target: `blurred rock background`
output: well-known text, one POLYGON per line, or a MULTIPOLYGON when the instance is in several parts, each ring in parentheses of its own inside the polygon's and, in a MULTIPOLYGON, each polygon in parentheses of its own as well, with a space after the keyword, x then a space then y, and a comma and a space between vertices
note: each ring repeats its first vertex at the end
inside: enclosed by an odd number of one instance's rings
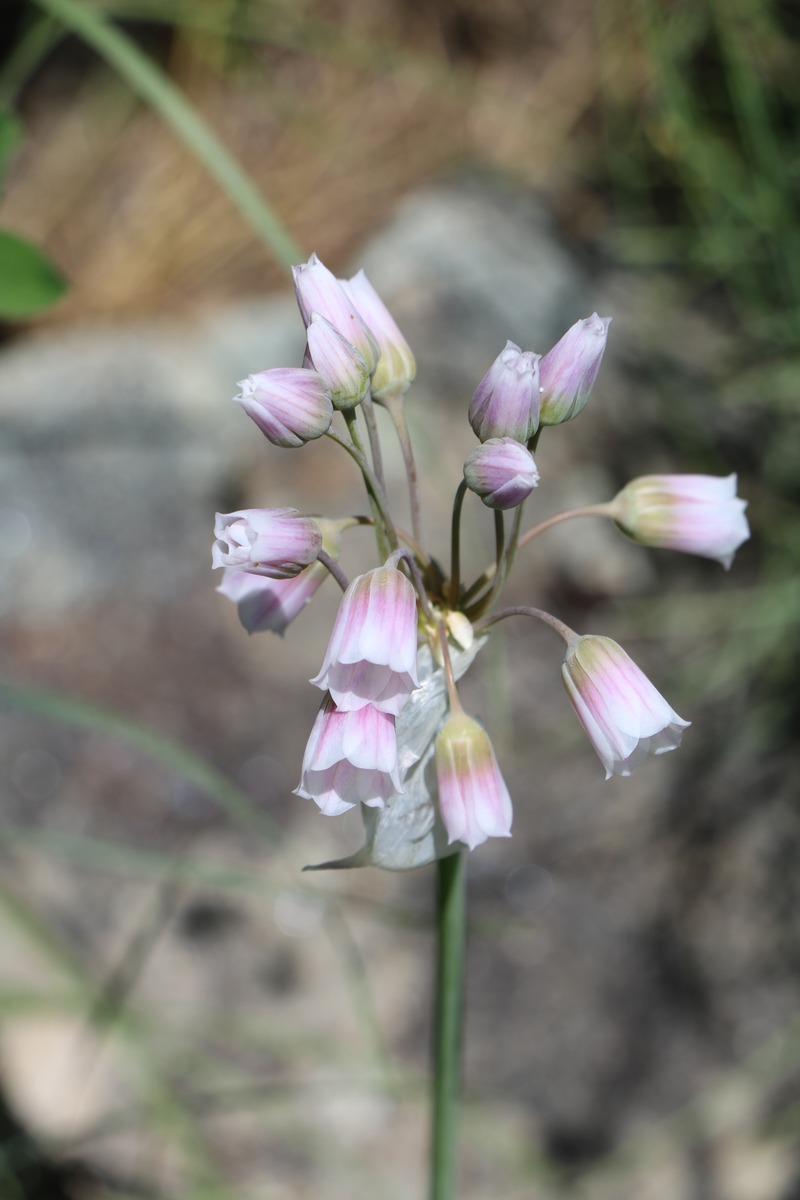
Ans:
MULTIPOLYGON (((515 804, 515 837, 473 853, 462 1196, 790 1200, 800 1194, 796 1131, 800 1082, 797 763, 798 647, 797 421, 799 304, 797 22, 788 4, 600 0, 408 3, 401 0, 4 3, 0 98, 25 131, 6 177, 0 225, 43 248, 70 281, 65 299, 36 319, 3 325, 0 349, 0 726, 2 875, 0 897, 0 1195, 15 1200, 210 1197, 256 1200, 423 1195, 431 949, 431 873, 301 876, 302 865, 347 853, 360 842, 357 815, 328 822, 291 795, 318 695, 305 681, 317 670, 337 601, 327 586, 284 639, 246 636, 208 568, 213 511, 284 504, 337 514, 364 509, 351 466, 326 445, 283 453, 266 444, 229 399, 244 373, 299 360, 303 335, 285 269, 165 121, 65 21, 84 8, 120 30, 183 93, 244 167, 297 242, 343 274, 364 266, 406 332, 420 365, 408 412, 426 480, 426 520, 434 550, 444 554, 452 493, 473 438, 464 416, 473 387, 508 337, 541 352, 593 308, 614 317, 606 360, 589 409, 542 441, 536 515, 609 496, 630 477, 652 471, 738 472, 755 534, 726 576, 716 564, 638 549, 594 521, 551 532, 517 563, 509 602, 544 604, 578 627, 617 637, 692 725, 679 752, 608 785, 561 692, 558 647, 547 631, 511 624, 484 652, 470 680, 469 703, 491 728, 515 804)), ((489 553, 491 530, 478 511, 469 551, 476 569, 489 553)), ((349 566, 369 561, 366 535, 354 535, 349 566)))

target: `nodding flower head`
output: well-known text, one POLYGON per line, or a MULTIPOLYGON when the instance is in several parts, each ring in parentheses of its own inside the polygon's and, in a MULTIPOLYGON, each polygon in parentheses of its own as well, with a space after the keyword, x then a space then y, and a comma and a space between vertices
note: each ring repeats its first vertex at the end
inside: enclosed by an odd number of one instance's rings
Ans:
POLYGON ((380 350, 380 357, 372 379, 371 391, 374 399, 379 401, 387 396, 405 393, 415 378, 416 364, 414 356, 407 342, 390 313, 362 269, 351 279, 340 282, 376 340, 380 350))
POLYGON ((736 551, 751 535, 745 513, 747 502, 736 496, 737 478, 735 474, 725 477, 688 475, 649 475, 631 481, 612 502, 613 514, 622 530, 636 540, 648 546, 673 549, 717 560, 728 570, 736 551))
POLYGON ((298 447, 325 434, 331 425, 333 410, 330 391, 324 379, 318 372, 301 368, 276 368, 251 375, 238 383, 242 393, 235 398, 271 443, 280 447, 298 447))
POLYGON ((472 850, 490 837, 509 837, 512 823, 512 806, 510 796, 500 771, 489 736, 479 723, 462 712, 453 712, 436 737, 435 758, 440 813, 450 842, 462 841, 472 850))
POLYGON ((568 645, 562 676, 570 700, 609 778, 614 774, 628 776, 650 753, 661 754, 679 747, 683 731, 690 723, 681 718, 619 645, 608 637, 589 635, 578 637, 568 645))
POLYGON ((401 791, 398 767, 398 753, 394 717, 369 705, 353 711, 340 711, 329 694, 323 702, 311 731, 304 756, 300 783, 294 794, 315 801, 325 815, 337 815, 361 803, 371 807, 382 807, 387 800, 401 791))
POLYGON ((292 508, 241 510, 227 514, 216 514, 215 533, 216 540, 212 550, 212 564, 213 568, 232 567, 277 579, 291 578, 315 561, 322 546, 322 534, 315 522, 292 508))
POLYGON ((410 581, 396 567, 386 566, 370 571, 354 579, 343 596, 320 673, 311 682, 322 689, 330 691, 338 708, 345 711, 356 710, 368 704, 397 716, 417 684, 417 619, 416 594, 410 581))
POLYGON ((524 445, 511 438, 499 438, 486 441, 476 448, 467 458, 464 465, 464 478, 469 488, 479 496, 487 507, 503 510, 516 507, 526 499, 538 484, 539 474, 533 456, 524 445))

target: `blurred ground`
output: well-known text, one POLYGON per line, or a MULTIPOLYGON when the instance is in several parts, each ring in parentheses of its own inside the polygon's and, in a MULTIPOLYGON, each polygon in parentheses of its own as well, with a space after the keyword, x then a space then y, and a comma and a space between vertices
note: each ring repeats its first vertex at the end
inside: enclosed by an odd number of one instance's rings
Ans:
MULTIPOLYGON (((317 699, 305 681, 317 670, 337 598, 326 588, 285 639, 245 637, 207 568, 212 512, 256 503, 343 512, 363 507, 347 464, 316 444, 295 455, 267 447, 228 398, 246 371, 295 360, 301 333, 285 280, 210 181, 110 75, 71 42, 42 67, 19 97, 27 138, 9 181, 2 222, 45 246, 72 278, 70 297, 32 329, 10 331, 0 361, 3 509, 2 678, 72 698, 63 711, 8 689, 1 747, 4 774, 0 1057, 9 1110, 0 1112, 8 1197, 225 1196, 256 1198, 422 1195, 430 974, 431 873, 300 876, 301 865, 334 857, 358 845, 358 819, 324 820, 290 794, 317 699), (246 814, 211 799, 214 783, 102 718, 118 712, 198 753, 250 797, 246 814)), ((558 683, 559 652, 546 631, 510 626, 477 663, 469 701, 492 729, 515 805, 515 837, 472 854, 463 1196, 788 1200, 797 1194, 798 968, 795 884, 800 839, 783 614, 795 604, 791 582, 763 573, 763 547, 746 546, 728 577, 714 564, 639 551, 590 522, 531 547, 508 600, 549 606, 573 624, 619 638, 692 725, 681 751, 606 785, 558 683)), ((299 240, 342 271, 364 264, 410 338, 421 366, 409 413, 427 476, 427 523, 442 554, 451 495, 472 438, 464 417, 470 391, 507 336, 544 350, 569 323, 595 308, 615 315, 609 351, 594 401, 579 422, 542 440, 537 515, 609 495, 628 477, 652 470, 741 470, 756 530, 775 509, 774 486, 755 461, 758 396, 719 403, 741 347, 722 298, 689 292, 674 269, 641 273, 609 253, 615 211, 587 174, 599 128, 597 14, 589 7, 430 5, 206 6, 176 26, 135 24, 136 33, 225 136, 299 240), (269 42, 234 37, 269 20, 269 42)), ((470 544, 476 567, 488 553, 489 528, 470 544)), ((350 569, 369 551, 356 535, 350 569)))

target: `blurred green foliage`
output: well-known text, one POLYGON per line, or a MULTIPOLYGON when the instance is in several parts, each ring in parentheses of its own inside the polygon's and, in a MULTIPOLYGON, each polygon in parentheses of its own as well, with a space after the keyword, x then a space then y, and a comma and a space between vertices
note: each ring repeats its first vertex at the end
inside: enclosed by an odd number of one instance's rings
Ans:
MULTIPOLYGON (((66 290, 66 281, 45 255, 28 240, 4 230, 0 230, 0 319, 15 320, 35 315, 56 302, 66 290)), ((21 128, 12 114, 0 111, 0 189, 11 158, 21 139, 21 128)))

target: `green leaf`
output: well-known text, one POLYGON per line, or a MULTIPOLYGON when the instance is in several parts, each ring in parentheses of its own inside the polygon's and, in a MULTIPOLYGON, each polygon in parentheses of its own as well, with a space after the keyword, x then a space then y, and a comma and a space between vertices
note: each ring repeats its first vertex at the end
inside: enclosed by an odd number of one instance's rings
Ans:
POLYGON ((65 292, 67 284, 64 278, 39 249, 26 240, 0 229, 0 318, 14 320, 34 315, 57 301, 65 292))
POLYGON ((17 119, 9 111, 0 111, 0 183, 6 172, 9 162, 21 139, 22 133, 21 126, 17 119))

